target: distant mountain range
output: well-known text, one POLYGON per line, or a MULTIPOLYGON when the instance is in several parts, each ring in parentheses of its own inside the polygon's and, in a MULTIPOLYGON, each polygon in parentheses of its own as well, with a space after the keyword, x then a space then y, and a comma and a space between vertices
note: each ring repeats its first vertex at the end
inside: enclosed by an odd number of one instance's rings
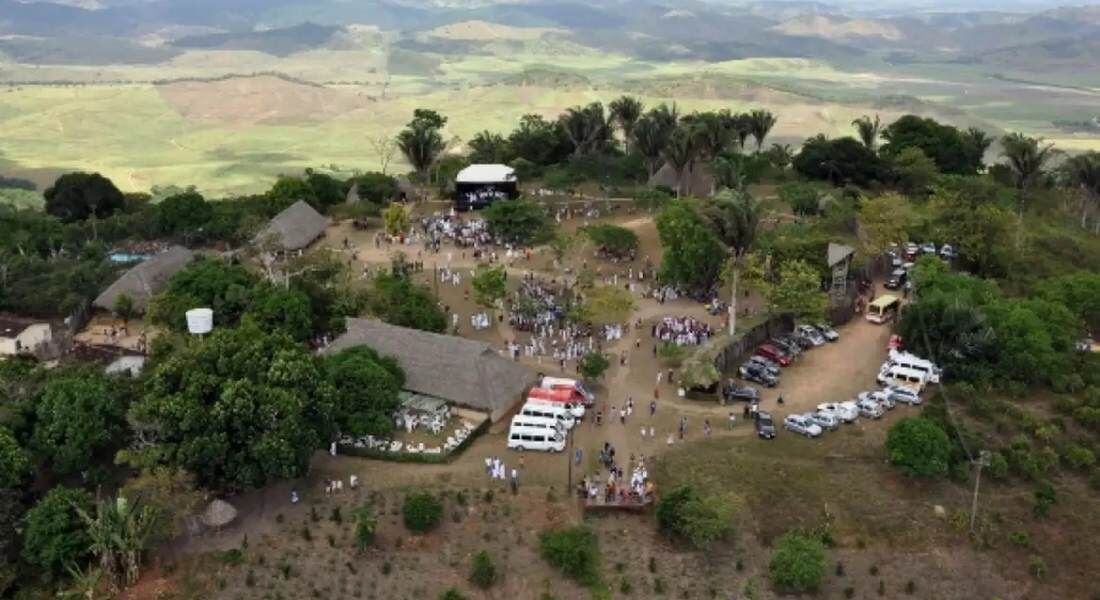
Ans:
MULTIPOLYGON (((47 1, 0 0, 0 51, 17 62, 54 63, 158 62, 186 49, 246 49, 282 56, 330 44, 339 29, 354 24, 371 25, 406 37, 406 50, 427 51, 416 33, 451 24, 480 21, 514 27, 554 28, 564 39, 600 50, 619 52, 649 60, 686 59, 718 61, 750 57, 804 57, 836 61, 855 60, 872 53, 899 62, 955 62, 1033 70, 1079 68, 1100 71, 1100 6, 1061 7, 1028 14, 1002 11, 940 12, 924 10, 930 2, 905 12, 895 4, 848 3, 844 9, 835 4, 808 1, 731 3, 727 2, 624 0, 598 3, 575 1, 490 2, 481 0, 366 0, 87 0, 47 1), (866 16, 891 7, 898 14, 886 17, 866 16)), ((476 47, 476 40, 466 40, 462 48, 476 47)))

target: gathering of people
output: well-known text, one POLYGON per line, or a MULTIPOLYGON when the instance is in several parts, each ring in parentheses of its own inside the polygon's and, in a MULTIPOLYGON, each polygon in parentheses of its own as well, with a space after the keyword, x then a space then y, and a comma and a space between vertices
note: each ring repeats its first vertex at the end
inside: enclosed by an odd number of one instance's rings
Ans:
POLYGON ((600 452, 600 463, 607 472, 606 479, 598 472, 585 477, 578 485, 578 496, 584 499, 588 505, 603 506, 644 506, 653 500, 656 486, 649 478, 644 455, 640 456, 636 460, 633 454, 629 456, 628 466, 630 473, 629 480, 625 476, 625 472, 615 461, 615 447, 606 441, 600 452))
POLYGON ((679 317, 666 316, 659 321, 654 323, 651 329, 651 337, 656 338, 666 343, 670 343, 679 346, 694 346, 706 343, 714 332, 711 325, 695 318, 683 316, 679 317))

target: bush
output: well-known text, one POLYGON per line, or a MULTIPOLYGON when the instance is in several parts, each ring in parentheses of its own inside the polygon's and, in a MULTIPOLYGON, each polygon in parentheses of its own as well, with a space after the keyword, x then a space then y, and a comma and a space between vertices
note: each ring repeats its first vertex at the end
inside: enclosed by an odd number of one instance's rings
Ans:
POLYGON ((638 248, 639 242, 637 234, 628 228, 611 224, 599 224, 586 227, 582 230, 601 251, 610 256, 621 258, 627 258, 632 257, 638 248))
POLYGON ((826 569, 824 545, 817 539, 793 532, 788 532, 779 539, 769 567, 773 584, 783 590, 799 592, 813 590, 817 588, 825 574, 826 569))
POLYGON ((488 552, 484 550, 474 554, 472 561, 470 580, 477 586, 482 589, 488 589, 497 581, 497 573, 493 562, 488 552))
POLYGON ((1087 448, 1074 443, 1068 447, 1064 452, 1065 459, 1073 468, 1081 470, 1088 470, 1095 464, 1096 458, 1093 452, 1087 448))
POLYGON ((436 527, 440 522, 443 510, 442 504, 430 493, 426 491, 418 491, 410 494, 405 498, 402 508, 403 522, 408 529, 415 532, 424 533, 436 527))
POLYGON ((377 521, 374 511, 370 505, 363 505, 355 510, 352 514, 356 524, 355 529, 356 546, 360 551, 364 551, 374 543, 376 537, 377 521))
POLYGON ((448 589, 439 596, 440 600, 467 600, 467 597, 463 594, 457 589, 452 587, 448 589))
POLYGON ((901 419, 889 429, 886 446, 890 462, 909 475, 933 478, 940 478, 946 475, 949 469, 952 445, 946 433, 931 420, 921 417, 901 419))
POLYGON ((1036 517, 1044 517, 1048 515, 1052 506, 1057 502, 1057 496, 1056 491, 1052 483, 1048 480, 1040 481, 1034 493, 1034 501, 1033 512, 1036 517))
POLYGON ((81 566, 90 553, 91 540, 86 527, 78 513, 78 509, 92 513, 92 497, 86 491, 58 486, 54 488, 28 512, 25 517, 23 555, 27 562, 39 568, 46 579, 62 575, 68 566, 81 566))
POLYGON ((578 369, 580 373, 586 381, 598 381, 610 366, 610 362, 608 358, 605 354, 597 352, 588 352, 582 356, 579 362, 578 369))
POLYGON ((990 454, 990 459, 988 469, 988 471, 991 477, 996 480, 1003 480, 1007 478, 1009 471, 1009 465, 1004 455, 1000 452, 995 451, 990 454))
POLYGON ((538 243, 547 240, 553 233, 553 229, 542 207, 534 202, 524 199, 512 201, 494 203, 487 208, 482 213, 491 232, 505 243, 525 245, 538 243))
POLYGON ((658 501, 657 516, 659 528, 667 534, 683 538, 697 548, 704 548, 711 543, 728 535, 732 529, 733 505, 721 496, 701 496, 690 486, 682 486, 658 501))
POLYGON ((1039 555, 1033 555, 1029 558, 1028 571, 1031 576, 1040 581, 1046 578, 1047 571, 1047 567, 1044 560, 1039 555))
POLYGON ((594 531, 583 524, 568 528, 543 531, 539 537, 540 554, 549 564, 559 569, 567 576, 586 586, 593 587, 600 584, 598 539, 594 531))
POLYGON ((1009 540, 1015 545, 1024 548, 1030 547, 1031 543, 1030 537, 1028 533, 1024 531, 1015 531, 1009 534, 1009 540))

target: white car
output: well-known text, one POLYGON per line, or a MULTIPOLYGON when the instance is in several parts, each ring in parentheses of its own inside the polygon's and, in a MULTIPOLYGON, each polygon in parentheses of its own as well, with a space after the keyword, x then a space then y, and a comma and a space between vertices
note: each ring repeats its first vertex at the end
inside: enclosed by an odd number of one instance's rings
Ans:
POLYGON ((824 430, 835 430, 839 427, 840 423, 839 419, 832 413, 824 411, 815 411, 808 414, 810 421, 819 426, 824 430))
POLYGON ((857 403, 858 411, 861 416, 873 419, 878 419, 882 417, 885 412, 884 408, 876 401, 869 399, 861 400, 857 403))
POLYGON ((840 336, 835 330, 824 323, 819 323, 814 325, 827 342, 834 342, 838 340, 840 336))
POLYGON ((924 254, 936 254, 937 250, 936 245, 931 242, 925 242, 921 247, 921 252, 924 254))
POLYGON ((883 390, 893 401, 903 403, 915 406, 921 404, 922 400, 917 392, 904 387, 892 386, 886 386, 883 390))
POLYGON ((877 403, 887 410, 891 410, 896 407, 896 403, 890 396, 890 395, 882 391, 865 391, 857 395, 857 403, 864 400, 869 400, 877 403))
POLYGON ((939 253, 941 258, 945 260, 952 260, 955 256, 955 250, 951 244, 944 244, 941 248, 939 253))
POLYGON ((817 406, 817 410, 826 412, 832 414, 839 420, 844 423, 851 423, 857 420, 859 415, 858 408, 854 402, 849 401, 840 403, 822 403, 817 406))
POLYGON ((824 337, 818 329, 811 325, 802 325, 797 328, 797 333, 810 340, 810 341, 815 347, 824 345, 826 341, 824 337))
POLYGON ((789 415, 784 420, 784 425, 786 429, 792 432, 807 436, 812 438, 820 436, 823 433, 821 427, 810 420, 808 416, 804 415, 789 415))

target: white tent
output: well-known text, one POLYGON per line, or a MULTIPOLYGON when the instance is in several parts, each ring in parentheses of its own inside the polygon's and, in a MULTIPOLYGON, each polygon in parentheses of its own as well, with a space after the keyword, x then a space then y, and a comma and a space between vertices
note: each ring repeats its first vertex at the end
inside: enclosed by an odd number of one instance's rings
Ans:
POLYGON ((515 170, 507 165, 499 164, 475 164, 467 167, 460 171, 456 178, 456 183, 461 184, 484 184, 505 183, 516 182, 515 170))

